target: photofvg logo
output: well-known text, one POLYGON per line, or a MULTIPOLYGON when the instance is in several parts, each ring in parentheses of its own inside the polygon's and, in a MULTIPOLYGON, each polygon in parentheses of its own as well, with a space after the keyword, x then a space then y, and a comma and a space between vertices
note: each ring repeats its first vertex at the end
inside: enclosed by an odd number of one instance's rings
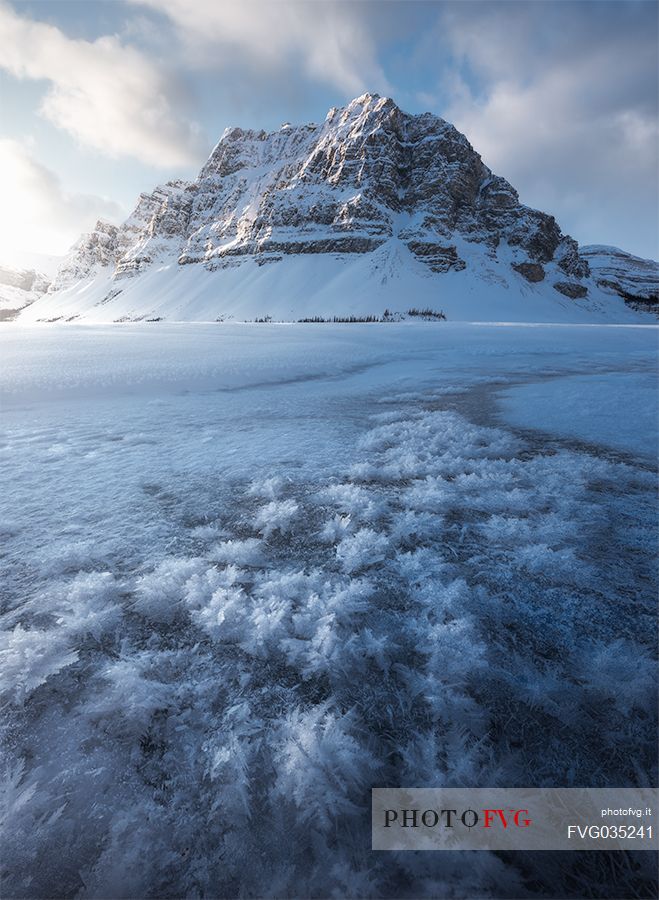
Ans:
POLYGON ((409 827, 415 828, 422 827, 432 828, 441 827, 447 828, 462 827, 469 829, 476 827, 490 828, 500 826, 504 828, 512 827, 525 828, 532 825, 528 809, 500 808, 488 808, 478 811, 470 808, 465 810, 449 809, 426 809, 421 811, 417 808, 411 809, 388 809, 384 811, 385 818, 384 827, 389 828, 396 825, 404 828, 409 827))
POLYGON ((391 789, 379 788, 372 791, 372 848, 379 850, 443 850, 484 849, 497 850, 642 849, 653 850, 659 846, 655 818, 659 801, 656 789, 483 789, 391 789))

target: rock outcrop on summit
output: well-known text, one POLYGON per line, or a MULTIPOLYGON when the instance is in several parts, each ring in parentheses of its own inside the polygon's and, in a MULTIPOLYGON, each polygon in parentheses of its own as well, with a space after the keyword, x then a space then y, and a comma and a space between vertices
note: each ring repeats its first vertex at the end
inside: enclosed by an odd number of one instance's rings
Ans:
POLYGON ((637 315, 614 297, 623 297, 592 277, 590 262, 571 237, 564 235, 553 217, 521 204, 515 188, 488 168, 463 134, 435 114, 405 114, 392 100, 367 93, 345 107, 331 109, 322 125, 283 126, 275 133, 227 128, 194 182, 172 181, 140 196, 132 215, 119 227, 101 222, 75 245, 44 298, 23 315, 32 319, 81 318, 94 320, 247 318, 260 315, 290 318, 319 314, 380 312, 386 306, 403 309, 418 302, 449 310, 449 318, 588 319, 608 310, 637 315))

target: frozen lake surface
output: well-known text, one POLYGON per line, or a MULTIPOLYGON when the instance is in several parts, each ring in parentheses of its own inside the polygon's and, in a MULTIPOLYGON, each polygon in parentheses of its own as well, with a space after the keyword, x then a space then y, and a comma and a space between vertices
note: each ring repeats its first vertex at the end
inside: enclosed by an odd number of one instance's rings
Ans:
POLYGON ((657 374, 654 367, 649 370, 582 374, 562 377, 553 377, 549 380, 514 386, 497 394, 504 422, 522 427, 539 429, 547 433, 571 437, 645 456, 650 460, 656 460, 658 439, 657 374))
MULTIPOLYGON (((371 854, 369 788, 384 785, 631 785, 656 782, 655 728, 656 566, 657 329, 648 327, 426 324, 342 325, 151 325, 3 327, 0 331, 2 414, 2 689, 5 777, 4 896, 192 896, 445 896, 449 883, 458 895, 560 895, 565 879, 601 879, 602 896, 618 896, 596 854, 562 865, 481 855, 467 872, 455 855, 371 854)), ((626 876, 639 896, 649 895, 647 861, 626 876)))

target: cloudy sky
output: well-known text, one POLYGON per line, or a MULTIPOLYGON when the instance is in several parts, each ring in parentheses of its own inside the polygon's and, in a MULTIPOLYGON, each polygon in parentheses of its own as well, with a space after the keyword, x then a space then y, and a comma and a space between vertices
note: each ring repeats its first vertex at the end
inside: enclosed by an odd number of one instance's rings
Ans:
POLYGON ((489 166, 512 182, 526 203, 555 215, 563 229, 583 243, 613 243, 642 256, 657 256, 658 138, 657 83, 657 4, 652 0, 535 0, 436 2, 362 0, 294 2, 275 0, 0 0, 0 263, 26 264, 26 253, 60 254, 100 216, 116 222, 129 213, 139 192, 173 177, 194 177, 222 130, 233 124, 274 129, 284 122, 322 121, 329 106, 341 105, 367 90, 391 96, 408 112, 431 111, 451 121, 464 132, 489 166))

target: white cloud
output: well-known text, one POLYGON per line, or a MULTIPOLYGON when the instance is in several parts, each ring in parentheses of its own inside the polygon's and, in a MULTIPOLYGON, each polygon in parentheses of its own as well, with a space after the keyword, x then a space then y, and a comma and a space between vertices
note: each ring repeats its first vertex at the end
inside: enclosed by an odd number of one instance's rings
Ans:
POLYGON ((47 254, 60 254, 65 253, 82 231, 89 230, 99 217, 115 220, 121 216, 123 210, 110 200, 97 196, 65 192, 56 174, 36 161, 25 144, 11 139, 0 139, 0 196, 3 202, 0 208, 0 252, 3 262, 19 265, 25 251, 35 250, 47 254))
POLYGON ((555 214, 563 227, 583 242, 616 243, 649 255, 656 254, 656 204, 659 133, 656 114, 656 40, 628 10, 622 15, 619 7, 529 4, 450 7, 440 20, 441 36, 462 66, 463 77, 457 76, 455 66, 443 83, 451 99, 443 112, 469 139, 488 165, 511 181, 520 192, 523 201, 555 214), (607 21, 597 21, 597 8, 607 21))
POLYGON ((188 164, 199 159, 199 139, 197 128, 180 114, 171 103, 177 87, 168 76, 134 47, 123 45, 115 36, 105 36, 93 41, 69 38, 57 27, 18 16, 8 5, 0 4, 0 66, 18 78, 48 81, 50 85, 43 99, 40 112, 57 126, 69 132, 83 144, 111 157, 131 157, 151 165, 166 167, 188 164))
POLYGON ((350 94, 358 94, 366 90, 388 91, 388 82, 376 58, 376 49, 368 17, 360 16, 358 7, 346 3, 276 2, 269 0, 246 0, 242 2, 224 2, 220 0, 198 0, 191 6, 189 0, 130 0, 164 14, 174 23, 188 50, 188 62, 198 66, 221 69, 236 65, 243 67, 247 59, 252 66, 265 71, 297 70, 299 81, 308 78, 330 85, 350 94))

